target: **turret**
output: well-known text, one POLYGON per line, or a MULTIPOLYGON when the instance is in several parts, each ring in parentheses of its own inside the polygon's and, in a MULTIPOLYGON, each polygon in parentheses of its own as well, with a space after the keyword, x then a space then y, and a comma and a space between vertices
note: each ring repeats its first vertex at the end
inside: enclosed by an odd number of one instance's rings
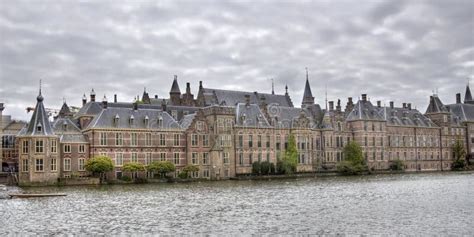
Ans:
POLYGON ((82 106, 84 106, 87 102, 87 98, 85 94, 83 94, 82 101, 82 106))
POLYGON ((173 105, 180 105, 181 103, 181 94, 179 86, 177 80, 177 75, 174 75, 174 78, 171 89, 169 95, 170 93, 170 98, 172 106, 173 105))
POLYGON ((465 104, 474 104, 474 102, 472 98, 471 92, 469 87, 469 83, 466 87, 466 89, 464 101, 465 104))
POLYGON ((92 89, 90 94, 90 98, 91 102, 95 102, 95 98, 96 94, 93 88, 92 89))
POLYGON ((308 71, 306 68, 306 83, 305 85, 303 98, 302 103, 302 107, 308 106, 309 105, 313 105, 314 103, 314 98, 312 95, 311 89, 309 83, 308 71))

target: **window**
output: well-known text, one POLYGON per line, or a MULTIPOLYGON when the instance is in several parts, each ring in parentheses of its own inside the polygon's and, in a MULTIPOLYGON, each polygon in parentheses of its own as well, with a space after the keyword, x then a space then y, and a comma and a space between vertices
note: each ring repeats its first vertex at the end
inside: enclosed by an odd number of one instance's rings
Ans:
POLYGON ((121 153, 116 153, 115 156, 115 166, 122 166, 123 164, 123 154, 121 153))
POLYGON ((66 158, 65 160, 64 158, 64 171, 71 171, 71 160, 70 158, 66 158))
POLYGON ((131 146, 137 146, 138 144, 138 134, 136 133, 131 133, 131 146))
POLYGON ((51 159, 50 162, 50 170, 53 171, 57 171, 57 159, 51 159))
POLYGON ((203 157, 202 162, 203 165, 207 165, 209 162, 209 153, 203 153, 202 156, 203 154, 202 159, 203 157))
POLYGON ((195 152, 190 155, 192 155, 191 159, 192 158, 191 160, 192 164, 198 164, 198 153, 195 153, 195 152))
POLYGON ((260 148, 262 147, 262 137, 263 136, 259 135, 257 137, 257 147, 260 148))
POLYGON ((174 134, 173 145, 175 146, 179 146, 180 144, 180 134, 174 134))
POLYGON ((249 164, 251 165, 253 162, 253 154, 249 154, 249 164))
POLYGON ((40 172, 44 171, 44 159, 40 158, 36 159, 35 160, 35 170, 36 172, 40 172))
POLYGON ((152 137, 151 133, 146 133, 145 136, 145 145, 147 146, 151 146, 152 144, 152 137))
POLYGON ((277 135, 276 140, 276 150, 280 150, 281 148, 281 139, 280 135, 277 135))
POLYGON ((224 152, 222 153, 223 157, 223 163, 225 164, 229 164, 229 153, 228 152, 224 152))
POLYGON ((239 148, 243 147, 243 135, 239 135, 238 138, 238 147, 241 147, 239 148))
POLYGON ((146 153, 145 161, 145 165, 148 165, 152 163, 152 153, 148 152, 149 153, 146 153))
POLYGON ((71 153, 71 145, 69 144, 65 144, 64 147, 64 153, 71 153))
POLYGON ((160 161, 165 161, 166 159, 166 153, 159 153, 160 161))
POLYGON ((194 147, 198 146, 198 135, 196 134, 192 134, 191 139, 191 145, 194 147))
POLYGON ((53 139, 52 141, 51 139, 51 153, 57 153, 57 140, 53 139))
POLYGON ((99 134, 100 140, 100 145, 104 146, 107 145, 107 133, 103 132, 99 134))
POLYGON ((115 145, 118 146, 122 146, 123 144, 123 134, 121 133, 116 133, 115 141, 115 145))
POLYGON ((44 151, 44 141, 42 140, 36 140, 35 147, 35 152, 38 153, 43 153, 44 151))
POLYGON ((29 141, 27 140, 23 140, 22 143, 22 153, 25 154, 29 152, 29 141))
POLYGON ((249 135, 248 145, 251 149, 253 146, 253 136, 251 135, 249 135))
POLYGON ((270 143, 271 139, 270 136, 267 135, 266 138, 266 148, 270 148, 270 143))
POLYGON ((166 138, 165 134, 159 134, 159 146, 165 146, 166 144, 166 138))
POLYGON ((203 140, 203 145, 204 147, 208 147, 209 145, 209 135, 204 135, 202 136, 203 140))
POLYGON ((84 144, 80 144, 79 147, 79 153, 85 153, 85 145, 84 144))
POLYGON ((138 155, 135 151, 134 153, 131 153, 131 162, 135 162, 134 163, 138 162, 138 155))
POLYGON ((203 170, 203 177, 207 177, 205 178, 209 177, 209 170, 203 170))
POLYGON ((179 157, 179 153, 174 153, 173 156, 174 154, 174 159, 173 160, 175 165, 178 165, 180 162, 179 157))
POLYGON ((22 169, 21 167, 22 172, 28 172, 28 159, 22 159, 22 169))
POLYGON ((244 158, 243 153, 239 153, 239 165, 243 165, 244 161, 244 158))
POLYGON ((83 158, 79 158, 78 161, 78 171, 85 171, 85 159, 83 158))

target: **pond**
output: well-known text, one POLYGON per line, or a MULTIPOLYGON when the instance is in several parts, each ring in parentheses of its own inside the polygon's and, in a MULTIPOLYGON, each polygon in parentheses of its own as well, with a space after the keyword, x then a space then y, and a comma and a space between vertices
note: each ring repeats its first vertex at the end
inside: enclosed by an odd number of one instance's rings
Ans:
POLYGON ((433 235, 472 235, 474 231, 474 173, 448 173, 381 175, 347 177, 303 178, 299 179, 252 181, 230 181, 160 184, 60 187, 24 188, 28 192, 61 192, 69 195, 65 197, 59 197, 24 199, 0 199, 0 234, 85 234, 89 235, 102 234, 110 235, 119 234, 197 234, 232 235, 255 234, 369 234, 412 235, 416 234, 433 235))

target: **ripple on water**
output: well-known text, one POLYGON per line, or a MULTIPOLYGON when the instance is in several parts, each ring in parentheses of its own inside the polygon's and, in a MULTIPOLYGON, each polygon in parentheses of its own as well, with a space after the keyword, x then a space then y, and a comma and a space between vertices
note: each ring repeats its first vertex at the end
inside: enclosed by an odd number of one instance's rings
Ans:
POLYGON ((26 191, 35 192, 65 192, 69 196, 38 199, 22 199, 0 200, 0 234, 105 234, 109 235, 133 233, 180 234, 277 234, 394 234, 411 235, 415 234, 438 235, 468 235, 474 232, 472 222, 474 210, 474 175, 462 173, 432 174, 381 175, 375 176, 353 177, 310 178, 293 180, 208 182, 185 184, 163 184, 87 187, 63 187, 31 188, 26 191))

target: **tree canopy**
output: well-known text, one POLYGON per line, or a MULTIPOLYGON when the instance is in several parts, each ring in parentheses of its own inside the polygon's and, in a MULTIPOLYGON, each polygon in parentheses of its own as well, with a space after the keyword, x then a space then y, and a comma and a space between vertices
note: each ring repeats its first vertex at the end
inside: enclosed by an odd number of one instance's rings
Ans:
POLYGON ((109 157, 105 156, 97 156, 95 157, 90 159, 86 161, 85 168, 86 170, 94 174, 102 174, 109 171, 112 171, 114 167, 112 160, 109 157))
POLYGON ((364 159, 362 149, 359 144, 358 145, 355 141, 351 141, 344 147, 343 151, 344 157, 344 161, 340 162, 337 166, 337 168, 338 172, 342 173, 342 174, 353 175, 359 174, 367 170, 367 166, 364 159))
POLYGON ((465 165, 466 149, 465 151, 464 145, 461 139, 456 139, 455 143, 452 146, 453 158, 452 169, 455 170, 460 170, 464 169, 465 165))
POLYGON ((147 170, 151 172, 158 173, 163 177, 166 176, 167 173, 175 171, 176 169, 175 165, 169 161, 156 161, 154 162, 153 162, 147 166, 147 170))
POLYGON ((123 165, 122 170, 122 171, 127 172, 135 172, 144 171, 146 170, 144 165, 140 163, 134 162, 130 162, 132 163, 127 163, 123 165))
POLYGON ((298 157, 298 152, 296 144, 296 140, 293 134, 290 134, 290 135, 288 139, 288 146, 285 151, 283 155, 282 161, 278 161, 277 165, 279 173, 289 174, 293 174, 297 171, 298 157))

